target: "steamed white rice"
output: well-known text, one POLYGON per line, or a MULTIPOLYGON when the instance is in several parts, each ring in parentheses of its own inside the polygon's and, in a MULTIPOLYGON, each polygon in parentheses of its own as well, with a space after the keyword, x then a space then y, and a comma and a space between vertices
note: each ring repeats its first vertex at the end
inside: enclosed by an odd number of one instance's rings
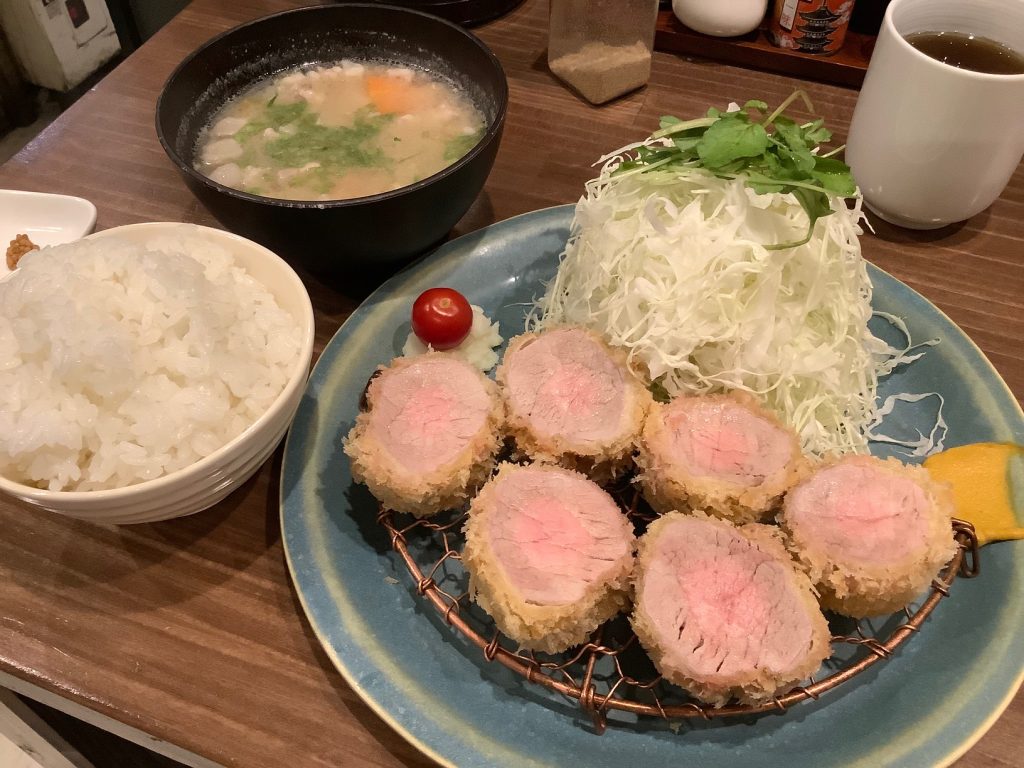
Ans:
POLYGON ((120 240, 82 241, 28 253, 10 278, 0 285, 0 474, 15 481, 52 490, 94 490, 126 486, 151 479, 188 466, 227 443, 263 414, 284 388, 300 348, 300 330, 294 318, 279 307, 269 291, 235 264, 229 252, 194 235, 155 237, 146 247, 120 240))

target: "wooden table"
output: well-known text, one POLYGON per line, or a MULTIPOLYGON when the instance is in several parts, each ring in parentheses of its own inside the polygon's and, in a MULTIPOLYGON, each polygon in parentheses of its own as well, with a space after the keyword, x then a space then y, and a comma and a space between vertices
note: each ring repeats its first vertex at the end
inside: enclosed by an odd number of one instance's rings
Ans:
MULTIPOLYGON (((371 712, 333 669, 304 619, 286 569, 279 531, 278 496, 279 452, 254 479, 217 507, 191 518, 137 527, 105 529, 0 502, 0 682, 196 765, 220 764, 271 768, 340 765, 425 765, 429 763, 371 712)), ((804 86, 841 141, 852 112, 857 92, 658 53, 647 89, 598 110, 562 89, 545 68, 546 3, 528 0, 516 12, 478 31, 506 66, 512 98, 502 148, 486 188, 456 229, 458 235, 526 211, 577 200, 594 161, 602 152, 648 134, 661 114, 698 115, 711 106, 756 97, 776 105, 795 88, 804 86)), ((280 0, 197 0, 0 170, 0 187, 63 192, 92 199, 99 211, 99 229, 146 220, 216 223, 186 189, 153 134, 154 106, 161 84, 181 58, 216 33, 259 15, 301 4, 280 0)), ((881 224, 863 240, 866 257, 917 289, 952 317, 986 352, 1018 398, 1024 396, 1024 173, 1019 169, 1003 196, 991 208, 961 226, 918 235, 881 224)), ((1021 765, 1018 735, 1024 727, 1024 696, 1019 695, 994 727, 957 765, 970 768, 1021 765)), ((310 281, 320 350, 361 298, 310 281)))

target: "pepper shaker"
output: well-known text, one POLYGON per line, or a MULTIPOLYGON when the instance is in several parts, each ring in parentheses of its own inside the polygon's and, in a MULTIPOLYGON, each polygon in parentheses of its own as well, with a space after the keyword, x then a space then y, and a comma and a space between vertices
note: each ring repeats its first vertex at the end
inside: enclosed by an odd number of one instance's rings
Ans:
POLYGON ((602 104, 642 86, 649 80, 658 5, 658 0, 550 0, 548 63, 552 72, 592 104, 602 104))

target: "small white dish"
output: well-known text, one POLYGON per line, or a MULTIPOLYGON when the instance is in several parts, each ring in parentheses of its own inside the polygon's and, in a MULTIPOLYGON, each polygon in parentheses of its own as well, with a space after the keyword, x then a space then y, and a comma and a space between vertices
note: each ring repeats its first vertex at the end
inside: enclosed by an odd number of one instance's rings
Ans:
MULTIPOLYGON (((97 213, 94 204, 82 198, 57 194, 0 189, 0 251, 5 252, 10 242, 19 234, 26 234, 33 243, 40 246, 57 245, 75 241, 91 233, 96 223, 97 213)), ((6 264, 6 259, 0 258, 0 281, 11 273, 6 264)))

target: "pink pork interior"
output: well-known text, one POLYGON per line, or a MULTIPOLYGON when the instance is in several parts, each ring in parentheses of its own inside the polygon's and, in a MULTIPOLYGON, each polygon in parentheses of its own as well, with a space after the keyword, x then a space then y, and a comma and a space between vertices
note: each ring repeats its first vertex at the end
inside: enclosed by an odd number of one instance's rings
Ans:
POLYGON ((812 629, 807 610, 795 588, 786 566, 780 563, 738 533, 697 518, 680 518, 660 533, 644 576, 640 605, 651 620, 666 652, 667 664, 707 680, 753 670, 783 671, 793 666, 811 645, 812 629))
POLYGON ((577 329, 561 329, 543 334, 519 349, 507 360, 509 392, 513 407, 520 413, 528 415, 533 431, 544 437, 560 436, 572 444, 601 444, 617 437, 622 428, 625 399, 625 373, 609 356, 604 348, 587 334, 577 329))
POLYGON ((424 474, 437 469, 456 458, 483 427, 493 404, 476 371, 467 364, 453 358, 440 357, 422 359, 408 366, 382 373, 371 385, 373 407, 367 433, 377 439, 396 463, 409 473, 424 474))
POLYGON ((793 443, 786 431, 736 402, 726 399, 706 399, 695 397, 684 397, 675 399, 663 412, 666 429, 654 446, 663 459, 679 465, 691 476, 716 479, 745 487, 761 486, 765 479, 782 471, 792 459, 793 443))
POLYGON ((612 499, 596 485, 582 477, 561 470, 537 467, 525 467, 500 475, 494 487, 494 507, 489 514, 487 532, 492 552, 509 582, 527 602, 540 605, 560 605, 576 602, 583 597, 589 585, 604 579, 609 570, 629 552, 633 539, 631 526, 612 499))
POLYGON ((828 553, 830 559, 845 563, 858 562, 874 564, 897 563, 915 555, 926 546, 929 529, 927 510, 929 502, 922 488, 905 476, 887 471, 876 464, 853 460, 838 464, 820 471, 805 483, 793 490, 787 499, 786 518, 794 528, 799 527, 802 537, 814 541, 828 553))

